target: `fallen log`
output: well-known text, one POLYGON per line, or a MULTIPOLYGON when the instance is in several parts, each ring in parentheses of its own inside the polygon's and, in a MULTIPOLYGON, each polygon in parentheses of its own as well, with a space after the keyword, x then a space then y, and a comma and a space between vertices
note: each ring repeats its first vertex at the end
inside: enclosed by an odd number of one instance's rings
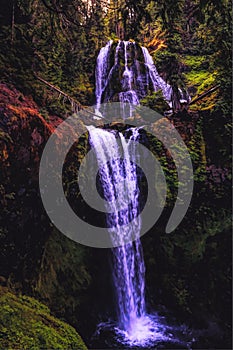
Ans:
POLYGON ((78 101, 66 93, 64 92, 59 88, 55 86, 39 76, 34 72, 35 77, 46 85, 48 86, 57 92, 61 95, 68 99, 75 113, 82 110, 82 111, 87 113, 92 116, 97 118, 106 120, 106 118, 100 116, 92 112, 87 108, 89 107, 84 106, 78 101))
POLYGON ((193 99, 189 104, 190 105, 191 105, 207 96, 208 95, 217 90, 220 86, 220 84, 217 85, 211 88, 205 92, 193 99))
POLYGON ((38 80, 39 80, 57 92, 61 95, 68 99, 71 104, 71 105, 75 107, 75 109, 80 110, 82 109, 82 107, 80 103, 72 97, 68 95, 68 94, 64 92, 59 88, 50 83, 36 74, 34 72, 34 74, 38 80))

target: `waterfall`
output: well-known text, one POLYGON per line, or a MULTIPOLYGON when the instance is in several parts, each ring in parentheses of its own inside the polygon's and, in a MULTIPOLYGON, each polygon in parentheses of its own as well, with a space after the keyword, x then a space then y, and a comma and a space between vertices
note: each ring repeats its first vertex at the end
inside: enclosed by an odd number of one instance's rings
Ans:
MULTIPOLYGON (((99 168, 99 173, 104 197, 107 202, 108 213, 112 213, 105 216, 112 241, 120 243, 118 247, 112 249, 113 267, 113 279, 115 291, 118 320, 118 328, 132 344, 141 344, 148 339, 158 338, 157 326, 150 316, 146 314, 145 297, 145 268, 142 245, 140 239, 141 220, 139 214, 139 198, 140 194, 136 162, 138 156, 136 143, 139 137, 139 132, 137 128, 131 128, 126 131, 132 135, 127 139, 120 131, 116 136, 114 132, 88 126, 90 143, 95 152, 99 168), (131 243, 124 244, 124 238, 131 243)), ((100 52, 97 60, 96 75, 96 91, 97 111, 101 116, 99 109, 102 102, 116 101, 121 102, 129 102, 130 106, 139 104, 140 99, 146 96, 151 88, 155 91, 161 88, 166 99, 170 99, 170 88, 158 74, 151 57, 146 49, 133 42, 121 41, 114 43, 110 41, 100 52)))
POLYGON ((129 42, 125 41, 124 42, 124 51, 125 69, 123 75, 122 84, 124 92, 120 92, 119 95, 119 101, 123 103, 127 103, 126 102, 130 103, 134 105, 138 105, 139 103, 139 99, 137 95, 136 91, 134 91, 132 86, 133 80, 133 72, 128 66, 128 58, 127 49, 129 45, 129 42))
POLYGON ((144 54, 145 65, 148 67, 150 78, 153 84, 154 91, 157 91, 161 89, 163 93, 163 95, 166 101, 170 104, 171 104, 172 96, 172 90, 171 86, 164 81, 159 75, 157 71, 156 67, 151 56, 148 51, 147 48, 143 47, 142 46, 143 56, 144 54))
POLYGON ((90 142, 95 151, 100 171, 101 182, 105 199, 107 200, 111 210, 111 214, 107 221, 113 243, 116 239, 124 245, 112 249, 113 261, 113 276, 116 294, 119 327, 124 330, 131 332, 134 330, 135 322, 145 315, 145 297, 144 293, 145 285, 145 268, 141 243, 140 238, 141 219, 138 215, 139 199, 139 191, 135 161, 137 156, 137 152, 135 144, 139 136, 138 129, 130 129, 131 135, 128 141, 120 132, 118 140, 112 132, 92 127, 88 127, 90 138, 90 142), (126 236, 136 240, 125 245, 123 243, 126 236), (123 158, 122 160, 121 149, 123 153, 123 158), (127 225, 128 221, 133 224, 127 225))
POLYGON ((96 91, 95 89, 96 95, 96 100, 97 110, 99 109, 101 102, 102 94, 104 90, 106 84, 107 78, 107 73, 108 61, 110 50, 113 41, 109 41, 107 45, 101 49, 99 54, 97 58, 96 70, 95 74, 96 78, 96 91))
MULTIPOLYGON (((142 245, 140 239, 140 233, 142 224, 140 215, 140 196, 138 163, 139 153, 137 147, 140 135, 138 128, 128 128, 125 133, 88 126, 90 143, 95 153, 99 169, 98 176, 101 196, 105 198, 106 210, 106 221, 108 229, 114 248, 112 248, 112 271, 116 302, 117 322, 101 322, 97 328, 97 335, 101 328, 114 329, 115 335, 119 337, 120 343, 139 348, 147 347, 160 342, 174 340, 169 328, 161 317, 156 314, 147 314, 145 300, 145 266, 142 245)), ((102 102, 129 102, 130 106, 139 104, 141 98, 145 97, 150 91, 162 90, 164 98, 171 106, 172 88, 159 75, 151 57, 147 49, 133 42, 121 41, 116 42, 110 41, 100 52, 97 60, 96 75, 96 113, 101 116, 100 108, 102 102)), ((121 104, 124 111, 125 105, 121 104)))
POLYGON ((102 189, 101 193, 106 201, 106 218, 108 230, 113 243, 122 244, 112 250, 112 273, 114 286, 117 314, 117 321, 112 322, 102 322, 98 325, 96 333, 98 335, 102 328, 110 331, 114 330, 114 340, 116 336, 118 344, 123 344, 140 348, 147 348, 158 342, 174 340, 170 329, 164 324, 164 320, 155 313, 151 315, 146 312, 145 295, 145 266, 142 245, 140 240, 141 220, 139 213, 139 209, 140 191, 138 181, 138 172, 136 164, 138 164, 138 156, 137 143, 139 140, 139 130, 136 128, 130 128, 126 130, 126 135, 131 135, 128 139, 120 132, 116 132, 88 126, 90 139, 90 143, 95 153, 99 169, 99 177, 102 189), (125 239, 130 243, 124 245, 125 239))
POLYGON ((97 59, 96 74, 96 97, 97 111, 98 111, 102 102, 107 102, 111 101, 118 102, 127 102, 137 106, 141 99, 146 96, 149 92, 161 90, 166 101, 172 108, 172 87, 164 81, 158 73, 151 56, 146 47, 141 47, 134 42, 122 41, 118 41, 118 43, 113 43, 113 41, 109 41, 106 46, 101 49, 97 59), (114 60, 111 59, 111 52, 114 52, 114 60))

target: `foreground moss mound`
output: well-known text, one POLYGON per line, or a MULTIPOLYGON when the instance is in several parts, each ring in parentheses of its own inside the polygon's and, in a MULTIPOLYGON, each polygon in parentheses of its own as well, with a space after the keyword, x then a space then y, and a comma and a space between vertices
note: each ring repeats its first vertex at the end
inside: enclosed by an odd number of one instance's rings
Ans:
POLYGON ((0 316, 0 348, 3 349, 77 349, 82 350, 87 349, 81 338, 73 327, 57 319, 50 314, 50 310, 44 305, 32 298, 25 296, 17 296, 13 294, 6 288, 0 286, 0 307, 1 311, 0 316))

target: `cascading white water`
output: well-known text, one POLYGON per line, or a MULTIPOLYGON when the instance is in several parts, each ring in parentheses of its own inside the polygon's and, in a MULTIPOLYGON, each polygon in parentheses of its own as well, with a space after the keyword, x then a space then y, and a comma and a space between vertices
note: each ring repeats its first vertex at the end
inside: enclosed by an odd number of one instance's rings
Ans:
POLYGON ((145 62, 145 64, 148 68, 150 77, 153 84, 154 90, 155 91, 162 90, 164 97, 169 104, 171 103, 172 97, 172 87, 163 80, 158 73, 156 67, 150 54, 149 53, 147 48, 143 47, 142 48, 143 54, 145 62))
POLYGON ((157 314, 151 315, 147 314, 146 310, 145 295, 145 266, 142 245, 140 239, 141 219, 139 213, 139 201, 140 192, 139 188, 136 161, 138 162, 137 142, 139 137, 139 132, 137 128, 131 128, 126 131, 132 135, 127 140, 120 131, 118 136, 113 132, 89 126, 90 143, 95 152, 99 168, 99 175, 108 214, 107 219, 108 229, 113 243, 122 244, 116 248, 112 248, 113 266, 112 272, 116 299, 116 304, 118 319, 116 323, 100 323, 97 329, 112 328, 122 344, 143 348, 160 341, 167 341, 173 339, 167 328, 163 323, 163 321, 157 314), (125 245, 125 239, 129 242, 125 245))
POLYGON ((95 76, 96 74, 96 91, 95 89, 96 97, 96 101, 97 109, 96 113, 98 113, 98 110, 100 106, 102 96, 107 80, 108 69, 107 71, 108 64, 108 60, 110 49, 113 41, 109 41, 107 45, 101 49, 99 54, 97 58, 96 71, 95 76))
POLYGON ((162 90, 163 95, 168 104, 172 107, 172 87, 164 81, 158 73, 151 56, 146 48, 137 46, 135 42, 119 41, 115 49, 115 58, 114 63, 111 68, 109 60, 111 51, 113 45, 113 41, 109 41, 106 46, 101 49, 97 59, 96 74, 96 97, 97 111, 98 111, 101 103, 110 101, 114 94, 115 82, 111 82, 111 90, 108 95, 106 92, 109 84, 113 78, 113 73, 121 70, 120 60, 124 60, 124 69, 121 74, 121 78, 118 74, 118 81, 120 78, 121 91, 117 91, 119 97, 119 101, 124 103, 127 102, 137 106, 140 102, 140 99, 144 97, 148 94, 148 90, 151 86, 154 91, 162 90), (128 58, 130 49, 135 53, 141 50, 143 62, 139 61, 135 56, 133 59, 133 64, 129 65, 129 60, 128 58), (145 69, 141 69, 143 65, 145 69), (123 54, 119 55, 121 51, 123 54))
POLYGON ((128 59, 127 50, 129 43, 130 42, 124 41, 124 51, 125 69, 123 75, 122 84, 124 91, 119 93, 119 101, 122 103, 130 103, 134 105, 138 105, 139 103, 139 99, 135 90, 134 91, 132 86, 133 80, 133 74, 132 70, 128 67, 128 59))
MULTIPOLYGON (((107 219, 108 229, 113 243, 117 243, 118 247, 112 249, 113 263, 113 279, 115 288, 118 322, 113 327, 115 331, 121 338, 121 342, 133 346, 141 347, 148 346, 156 342, 171 340, 173 335, 165 333, 169 330, 157 315, 150 315, 146 313, 145 294, 145 266, 140 238, 141 220, 139 213, 139 199, 140 194, 137 170, 137 144, 139 137, 139 132, 137 128, 131 128, 126 131, 131 135, 127 140, 121 132, 117 133, 89 126, 90 143, 95 152, 99 168, 99 176, 108 211, 107 219), (125 244, 125 238, 129 243, 125 244)), ((115 48, 115 56, 111 56, 113 62, 111 67, 110 57, 113 41, 108 43, 100 52, 97 60, 96 75, 96 90, 97 112, 102 102, 109 102, 114 95, 117 83, 120 83, 121 90, 117 92, 120 102, 130 102, 130 106, 139 104, 140 98, 145 97, 151 84, 154 91, 161 89, 167 102, 171 104, 172 89, 158 74, 152 58, 146 48, 137 46, 133 42, 119 41, 115 48), (135 54, 129 58, 129 50, 135 54), (143 58, 144 62, 140 62, 139 56, 143 58), (117 78, 120 82, 113 81, 117 78)), ((109 323, 101 323, 99 327, 108 327, 109 323)))
POLYGON ((109 230, 113 242, 117 240, 122 246, 112 249, 113 257, 113 275, 116 293, 119 326, 124 330, 128 332, 132 332, 136 321, 145 315, 145 297, 144 293, 145 283, 145 268, 140 237, 141 220, 138 215, 139 199, 139 191, 135 161, 136 153, 136 148, 135 143, 139 135, 137 129, 131 129, 132 136, 127 141, 121 132, 119 134, 120 144, 112 132, 96 128, 89 127, 90 139, 91 144, 94 148, 100 170, 101 183, 103 188, 103 192, 105 197, 108 201, 112 213, 107 220, 110 227, 109 230), (135 240, 125 245, 123 240, 127 237, 135 240), (121 154, 121 148, 123 151, 123 160, 121 154))
MULTIPOLYGON (((131 129, 131 136, 127 141, 121 132, 118 138, 112 132, 89 126, 90 142, 95 151, 100 170, 100 176, 104 195, 110 207, 112 215, 106 216, 112 240, 123 244, 118 247, 112 249, 113 261, 113 276, 116 294, 116 300, 118 315, 118 323, 119 331, 124 333, 125 338, 134 344, 140 344, 158 335, 155 324, 146 313, 145 300, 145 267, 142 247, 140 239, 141 219, 138 215, 139 205, 139 190, 136 164, 137 150, 135 144, 140 134, 136 128, 131 129), (124 244, 124 237, 130 238, 129 243, 124 244), (121 149, 123 153, 123 160, 121 154, 121 149), (128 221, 132 225, 127 225, 128 221)), ((139 61, 135 60, 134 68, 129 66, 128 53, 131 44, 136 53, 135 43, 119 41, 115 49, 114 65, 110 67, 108 63, 112 42, 108 43, 106 47, 101 50, 97 60, 96 77, 96 91, 97 109, 99 107, 108 84, 114 72, 120 70, 120 51, 124 53, 124 67, 121 80, 122 91, 119 92, 119 102, 129 102, 135 105, 139 105, 139 96, 145 96, 149 85, 149 79, 155 79, 156 75, 149 72, 153 69, 148 57, 148 51, 143 51, 145 63, 145 75, 141 73, 139 61)), ((164 92, 166 85, 158 75, 158 83, 153 82, 155 90, 161 85, 164 92)))

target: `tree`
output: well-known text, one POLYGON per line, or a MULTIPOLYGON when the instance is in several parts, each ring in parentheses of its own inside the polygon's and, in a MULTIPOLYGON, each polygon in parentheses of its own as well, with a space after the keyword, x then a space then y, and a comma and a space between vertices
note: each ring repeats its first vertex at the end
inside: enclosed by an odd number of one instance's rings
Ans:
POLYGON ((121 0, 111 0, 108 13, 108 20, 109 30, 110 34, 115 34, 118 38, 122 40, 137 39, 137 37, 140 32, 142 24, 143 18, 147 21, 151 20, 149 12, 147 8, 149 1, 137 0, 136 1, 130 0, 125 1, 121 0))

